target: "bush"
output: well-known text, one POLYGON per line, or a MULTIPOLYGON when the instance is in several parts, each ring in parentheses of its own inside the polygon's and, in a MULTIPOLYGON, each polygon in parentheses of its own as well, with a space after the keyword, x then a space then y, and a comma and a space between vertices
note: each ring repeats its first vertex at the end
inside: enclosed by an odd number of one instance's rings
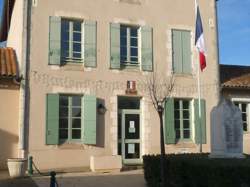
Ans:
MULTIPOLYGON (((250 187, 250 158, 248 155, 246 159, 214 159, 208 158, 208 154, 181 154, 175 155, 173 154, 165 156, 166 171, 165 175, 168 187, 250 187)), ((144 176, 147 183, 149 187, 160 187, 160 155, 143 155, 144 169, 144 176)))

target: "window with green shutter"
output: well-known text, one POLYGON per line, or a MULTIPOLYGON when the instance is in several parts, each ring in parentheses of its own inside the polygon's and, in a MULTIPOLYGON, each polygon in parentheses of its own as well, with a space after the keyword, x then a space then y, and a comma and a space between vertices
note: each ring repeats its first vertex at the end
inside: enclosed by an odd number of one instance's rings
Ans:
POLYGON ((67 142, 81 142, 87 144, 96 144, 96 97, 87 95, 84 96, 80 95, 75 95, 53 94, 47 94, 47 121, 46 144, 50 145, 62 143, 67 142))
POLYGON ((53 15, 50 19, 49 56, 49 64, 54 65, 62 65, 70 63, 78 63, 80 64, 84 62, 85 67, 96 67, 96 21, 84 20, 70 19, 58 17, 53 17, 53 15))
POLYGON ((174 73, 181 74, 190 74, 192 73, 191 56, 191 32, 189 31, 172 29, 172 43, 173 63, 173 69, 174 73))
POLYGON ((153 66, 152 33, 152 28, 147 26, 135 26, 122 24, 112 23, 110 27, 111 31, 111 59, 110 64, 111 62, 111 69, 135 68, 140 68, 144 71, 153 71, 153 66))

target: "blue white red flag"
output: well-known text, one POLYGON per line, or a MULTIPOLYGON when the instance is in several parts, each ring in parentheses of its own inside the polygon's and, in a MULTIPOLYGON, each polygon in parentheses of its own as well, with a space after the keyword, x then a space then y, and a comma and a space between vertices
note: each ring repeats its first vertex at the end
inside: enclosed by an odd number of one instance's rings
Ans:
POLYGON ((200 68, 202 72, 205 69, 206 65, 206 53, 205 42, 203 30, 202 22, 200 13, 198 4, 196 2, 196 26, 195 41, 195 45, 197 48, 199 52, 200 64, 200 68))

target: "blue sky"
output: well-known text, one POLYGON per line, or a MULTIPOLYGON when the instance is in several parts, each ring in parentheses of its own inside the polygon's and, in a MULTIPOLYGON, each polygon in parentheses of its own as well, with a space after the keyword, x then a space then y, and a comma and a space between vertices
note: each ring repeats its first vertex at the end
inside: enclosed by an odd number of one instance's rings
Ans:
MULTIPOLYGON (((218 8, 219 30, 220 56, 220 64, 231 64, 246 65, 250 65, 250 59, 249 55, 250 51, 250 0, 218 0, 218 8)), ((0 16, 1 12, 3 0, 0 0, 0 16)))

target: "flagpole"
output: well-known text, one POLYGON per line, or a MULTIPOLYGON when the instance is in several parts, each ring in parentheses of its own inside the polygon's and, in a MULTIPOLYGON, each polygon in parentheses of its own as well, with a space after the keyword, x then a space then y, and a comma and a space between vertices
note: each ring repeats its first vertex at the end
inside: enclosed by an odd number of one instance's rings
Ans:
POLYGON ((198 114, 199 112, 198 117, 198 124, 200 128, 200 139, 199 152, 202 153, 202 131, 201 116, 201 90, 200 75, 200 63, 197 63, 198 69, 197 67, 198 72, 197 81, 198 90, 197 88, 198 92, 198 114))

